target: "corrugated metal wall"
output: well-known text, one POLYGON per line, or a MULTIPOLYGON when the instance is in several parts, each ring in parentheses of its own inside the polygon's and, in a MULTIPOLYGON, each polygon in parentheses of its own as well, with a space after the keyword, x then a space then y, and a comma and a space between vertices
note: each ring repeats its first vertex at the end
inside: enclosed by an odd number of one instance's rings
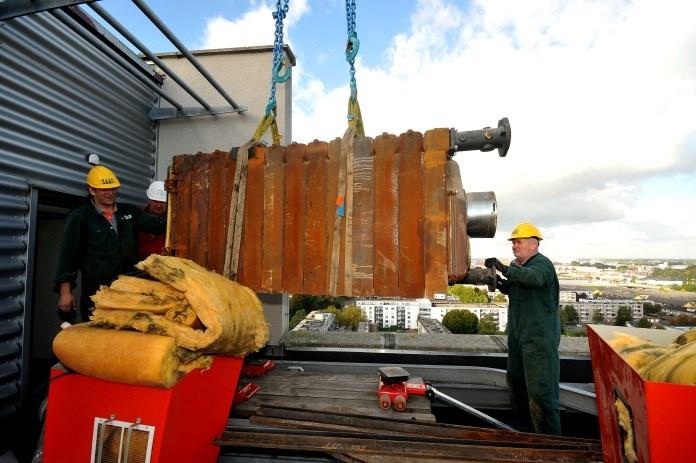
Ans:
POLYGON ((82 38, 50 13, 41 13, 0 22, 0 421, 13 415, 19 407, 26 377, 25 366, 29 353, 21 350, 31 330, 24 325, 30 307, 23 307, 32 290, 30 257, 34 246, 28 233, 36 216, 28 197, 37 188, 81 196, 85 195, 85 175, 90 166, 86 162, 88 153, 99 153, 102 163, 114 169, 122 182, 119 198, 128 202, 141 203, 145 200, 144 191, 155 173, 155 126, 148 115, 158 97, 152 90, 82 38))
POLYGON ((0 420, 13 415, 18 409, 19 405, 22 379, 21 375, 22 361, 23 321, 26 283, 26 271, 28 267, 28 223, 30 187, 26 182, 0 173, 0 420))
POLYGON ((100 154, 102 164, 114 169, 123 184, 119 194, 122 199, 137 203, 144 199, 144 190, 154 176, 155 160, 155 128, 148 115, 156 99, 155 93, 49 13, 42 13, 0 22, 0 170, 26 179, 32 185, 56 191, 80 195, 85 195, 84 178, 89 166, 85 160, 88 153, 100 154))

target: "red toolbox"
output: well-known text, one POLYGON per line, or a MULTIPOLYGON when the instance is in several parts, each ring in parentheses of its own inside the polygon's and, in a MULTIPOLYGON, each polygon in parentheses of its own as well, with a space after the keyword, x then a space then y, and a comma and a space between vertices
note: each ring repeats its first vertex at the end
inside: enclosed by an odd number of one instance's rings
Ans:
POLYGON ((638 459, 641 463, 650 462, 679 462, 696 461, 696 442, 690 416, 696 409, 696 386, 657 382, 645 380, 611 348, 608 342, 614 338, 616 332, 626 333, 664 345, 671 344, 680 333, 673 330, 662 330, 596 325, 587 325, 601 435, 604 463, 624 463, 624 459, 623 436, 619 423, 615 403, 620 398, 629 410, 634 436, 634 445, 638 459))
POLYGON ((117 461, 162 463, 177 462, 215 463, 220 449, 212 441, 224 431, 243 362, 242 358, 216 356, 209 370, 195 370, 186 375, 171 389, 137 386, 104 381, 55 368, 51 371, 44 446, 44 459, 45 463, 117 461))

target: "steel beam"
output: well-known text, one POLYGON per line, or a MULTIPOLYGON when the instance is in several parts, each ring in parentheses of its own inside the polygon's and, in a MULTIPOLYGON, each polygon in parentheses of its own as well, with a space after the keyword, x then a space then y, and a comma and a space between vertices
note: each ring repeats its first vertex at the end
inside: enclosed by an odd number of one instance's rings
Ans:
MULTIPOLYGON (((136 37, 132 34, 120 23, 103 8, 98 3, 91 3, 90 7, 121 34, 142 52, 147 58, 151 60, 166 74, 170 77, 183 89, 197 101, 208 111, 208 114, 218 114, 224 112, 233 112, 220 110, 214 111, 206 101, 199 95, 158 57, 154 54, 136 37)), ((153 120, 174 117, 180 117, 175 115, 174 116, 153 118, 153 120)), ((201 115, 199 114, 189 114, 192 115, 201 115)), ((233 111, 239 111, 237 108, 233 111)))
POLYGON ((0 0, 0 21, 2 21, 14 18, 59 8, 93 2, 95 0, 0 0))
POLYGON ((242 112, 248 109, 244 106, 238 106, 236 109, 230 106, 223 107, 211 107, 207 109, 186 107, 180 110, 173 108, 153 108, 150 112, 149 116, 151 120, 162 120, 186 117, 191 117, 200 116, 242 112))
POLYGON ((182 110, 183 108, 174 98, 164 92, 156 85, 148 80, 142 79, 123 57, 118 55, 111 49, 95 38, 95 36, 89 33, 65 12, 59 10, 55 10, 51 13, 59 20, 105 54, 118 63, 127 71, 142 82, 149 88, 169 102, 178 109, 182 110))
POLYGON ((214 78, 200 63, 176 36, 142 0, 131 0, 177 48, 189 61, 208 81, 218 92, 223 98, 231 104, 234 109, 239 109, 239 106, 227 93, 214 78))
MULTIPOLYGON (((82 9, 78 7, 70 7, 62 10, 69 14, 74 20, 122 57, 136 68, 137 68, 147 77, 160 86, 163 82, 163 77, 159 74, 155 72, 153 68, 144 62, 141 57, 137 55, 110 32, 82 9)), ((93 7, 97 5, 89 5, 93 7)))

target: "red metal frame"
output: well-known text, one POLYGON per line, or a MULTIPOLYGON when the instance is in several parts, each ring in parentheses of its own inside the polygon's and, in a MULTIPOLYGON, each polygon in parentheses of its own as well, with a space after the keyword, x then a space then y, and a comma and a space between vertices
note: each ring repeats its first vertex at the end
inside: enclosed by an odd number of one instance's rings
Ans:
POLYGON ((249 377, 261 377, 266 375, 267 373, 275 368, 275 363, 272 359, 257 361, 259 360, 250 360, 246 361, 243 367, 242 372, 243 375, 249 377))
POLYGON ((696 386, 692 386, 646 381, 609 346, 608 342, 617 330, 667 345, 675 336, 662 330, 600 326, 588 326, 588 332, 602 442, 603 455, 605 463, 623 463, 623 438, 619 428, 615 402, 617 397, 621 398, 629 409, 632 419, 636 452, 640 462, 679 462, 694 461, 694 439, 690 413, 696 410, 696 386))
POLYGON ((242 387, 238 388, 236 392, 233 400, 233 404, 241 403, 248 400, 256 394, 261 388, 257 385, 253 383, 248 383, 242 387))
POLYGON ((242 357, 215 357, 210 370, 193 370, 171 389, 136 386, 105 381, 73 373, 66 374, 63 370, 54 368, 51 372, 44 447, 44 459, 45 463, 62 462, 90 462, 94 421, 96 417, 109 418, 113 414, 118 421, 135 422, 139 417, 142 424, 155 427, 151 463, 194 461, 204 463, 213 463, 218 459, 219 447, 213 445, 213 439, 219 436, 225 428, 242 366, 242 357))

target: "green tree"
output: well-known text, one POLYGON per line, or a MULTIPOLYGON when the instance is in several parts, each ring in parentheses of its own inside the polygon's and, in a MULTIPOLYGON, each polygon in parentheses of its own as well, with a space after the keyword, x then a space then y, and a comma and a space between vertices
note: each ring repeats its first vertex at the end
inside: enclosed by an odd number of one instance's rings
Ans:
POLYGON ((631 312, 628 307, 624 306, 620 306, 618 310, 614 324, 616 326, 625 326, 627 322, 631 322, 633 320, 631 312))
POLYGON ((331 313, 337 316, 340 311, 339 309, 332 305, 331 305, 324 309, 323 308, 323 312, 327 313, 331 313))
POLYGON ((296 311, 301 309, 308 313, 315 310, 322 310, 330 306, 333 306, 340 309, 345 305, 345 299, 340 297, 306 295, 302 294, 294 294, 290 300, 290 317, 292 317, 296 311))
POLYGON ((468 303, 488 303, 489 301, 487 292, 483 291, 478 288, 468 285, 461 285, 457 284, 449 287, 448 292, 451 295, 457 296, 461 302, 468 303))
POLYGON ((592 318, 592 322, 596 324, 600 324, 606 321, 606 319, 603 311, 599 309, 595 309, 593 312, 592 318))
POLYGON ((456 309, 447 312, 442 321, 443 325, 449 329, 453 334, 473 334, 477 333, 478 323, 478 319, 475 314, 468 310, 456 309))
POLYGON ((349 328, 353 331, 357 330, 360 322, 366 321, 366 318, 361 309, 354 305, 346 307, 337 314, 337 323, 342 326, 349 328))
POLYGON ((561 312, 561 318, 562 324, 575 324, 579 323, 579 315, 577 311, 573 305, 566 305, 561 312))
POLYGON ((652 324, 650 323, 646 317, 642 317, 639 321, 638 320, 637 327, 642 328, 651 328, 652 324))
POLYGON ((661 314, 661 306, 650 301, 648 301, 643 304, 644 313, 647 315, 652 316, 660 316, 661 314))
POLYGON ((289 324, 289 328, 292 329, 296 326, 297 326, 300 321, 306 317, 307 313, 304 309, 298 309, 293 315, 290 319, 289 324))
POLYGON ((490 315, 483 315, 480 319, 478 323, 478 334, 483 334, 490 335, 498 333, 498 326, 496 320, 490 315))

